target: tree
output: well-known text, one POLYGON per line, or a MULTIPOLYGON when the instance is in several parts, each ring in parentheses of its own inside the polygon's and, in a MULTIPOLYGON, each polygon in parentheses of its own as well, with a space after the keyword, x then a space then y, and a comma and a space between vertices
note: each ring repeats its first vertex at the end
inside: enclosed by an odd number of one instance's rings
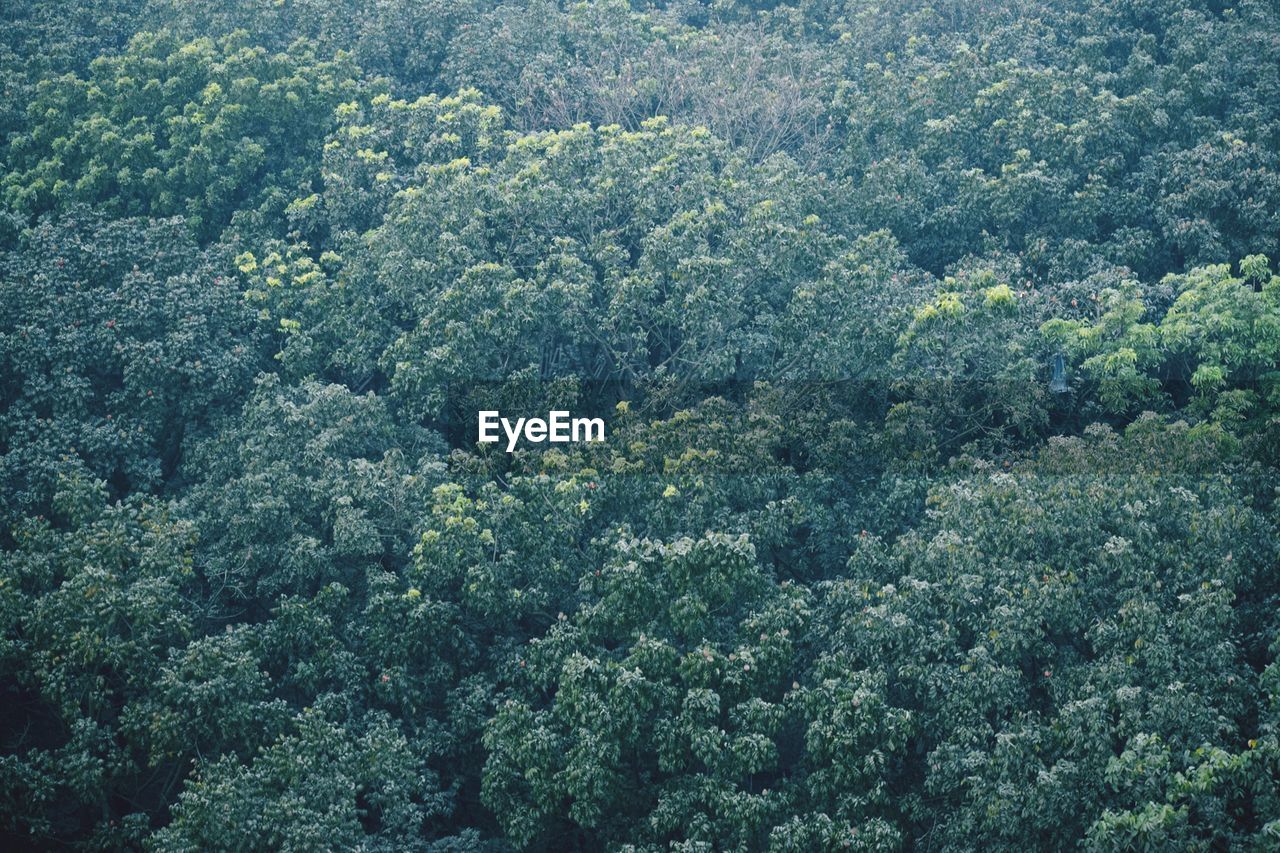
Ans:
POLYGON ((72 202, 93 203, 112 215, 185 216, 194 233, 205 242, 217 236, 237 211, 278 212, 293 198, 306 195, 317 176, 315 152, 333 122, 332 109, 356 92, 358 71, 346 55, 320 61, 302 41, 275 55, 248 43, 247 33, 184 42, 168 32, 138 34, 123 54, 98 57, 85 80, 73 74, 43 80, 31 108, 32 126, 10 142, 9 172, 0 184, 6 207, 29 216, 72 202))
POLYGON ((78 207, 60 216, 48 216, 22 233, 15 247, 0 258, 0 366, 3 407, 0 411, 0 471, 7 497, 2 517, 5 530, 24 514, 48 513, 58 474, 81 459, 96 478, 104 479, 116 495, 160 489, 176 475, 186 438, 204 433, 218 413, 237 407, 261 361, 261 341, 233 283, 225 253, 199 250, 181 220, 109 220, 78 207))

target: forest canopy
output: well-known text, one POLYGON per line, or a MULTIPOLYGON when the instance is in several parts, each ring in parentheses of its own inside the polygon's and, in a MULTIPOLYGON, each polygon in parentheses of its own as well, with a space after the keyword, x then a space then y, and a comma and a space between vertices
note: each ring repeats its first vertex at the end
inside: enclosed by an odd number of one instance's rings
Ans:
POLYGON ((0 840, 5 849, 288 850, 1280 850, 1280 9, 1270 0, 1036 0, 1002 5, 975 0, 280 0, 8 0, 0 40, 0 840), (562 410, 606 423, 604 442, 507 446, 476 442, 479 410, 527 416, 562 410))

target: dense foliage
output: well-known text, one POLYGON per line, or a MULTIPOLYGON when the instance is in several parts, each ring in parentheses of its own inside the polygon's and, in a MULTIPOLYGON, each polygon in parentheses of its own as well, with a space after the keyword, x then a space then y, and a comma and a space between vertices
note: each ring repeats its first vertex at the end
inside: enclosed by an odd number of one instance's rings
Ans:
POLYGON ((1280 850, 1280 271, 1280 10, 1268 0, 1037 0, 1000 6, 972 0, 428 0, 87 0, 11 0, 0 38, 0 844, 7 849, 766 850, 1280 850), (478 409, 538 416, 555 407, 606 420, 606 442, 502 448, 475 441, 478 409))

